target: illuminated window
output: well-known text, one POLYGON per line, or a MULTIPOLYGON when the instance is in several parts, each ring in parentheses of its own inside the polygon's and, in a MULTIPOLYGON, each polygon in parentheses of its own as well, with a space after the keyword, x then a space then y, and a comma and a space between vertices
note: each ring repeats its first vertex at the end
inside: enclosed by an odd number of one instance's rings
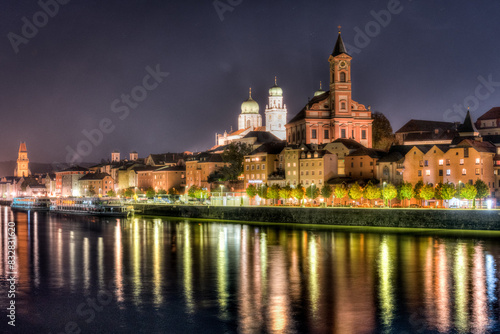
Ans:
POLYGON ((466 169, 464 169, 466 168, 462 169, 462 175, 466 175, 466 169))
POLYGON ((431 173, 430 170, 426 170, 426 176, 430 176, 431 173))
POLYGON ((480 164, 480 158, 476 158, 476 163, 477 165, 480 164))
POLYGON ((475 175, 480 175, 480 170, 481 169, 477 168, 475 170, 475 175))
POLYGON ((444 162, 444 160, 442 159, 440 160, 439 161, 439 166, 443 166, 444 162))
POLYGON ((460 165, 464 165, 464 159, 460 159, 460 165))

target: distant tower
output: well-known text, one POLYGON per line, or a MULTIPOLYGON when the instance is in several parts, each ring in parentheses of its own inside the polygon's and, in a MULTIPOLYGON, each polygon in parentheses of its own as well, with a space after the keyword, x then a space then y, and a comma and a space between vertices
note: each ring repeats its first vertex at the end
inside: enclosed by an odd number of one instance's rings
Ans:
POLYGON ((275 82, 274 86, 269 89, 269 104, 266 108, 265 112, 266 122, 266 131, 270 132, 280 139, 285 140, 286 138, 286 131, 285 126, 287 122, 287 112, 286 105, 283 104, 283 92, 281 88, 277 85, 277 79, 275 76, 275 82))
POLYGON ((130 153, 129 158, 130 156, 130 161, 134 161, 138 160, 138 153, 135 151, 134 151, 130 153))
POLYGON ((111 162, 119 162, 120 160, 120 153, 117 151, 113 151, 111 155, 111 162))
POLYGON ((248 100, 242 103, 241 108, 241 113, 238 119, 238 130, 246 129, 251 127, 251 130, 262 126, 262 117, 259 113, 259 106, 257 102, 252 99, 251 92, 251 88, 250 88, 248 100))
POLYGON ((25 142, 21 142, 18 155, 17 163, 17 167, 14 173, 15 176, 20 177, 28 176, 31 174, 29 168, 29 163, 28 154, 25 142))

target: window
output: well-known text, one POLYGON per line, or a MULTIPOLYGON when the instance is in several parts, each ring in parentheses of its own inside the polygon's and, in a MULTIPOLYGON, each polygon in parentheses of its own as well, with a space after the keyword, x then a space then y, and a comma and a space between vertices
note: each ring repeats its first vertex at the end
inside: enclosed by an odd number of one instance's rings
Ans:
POLYGON ((353 168, 353 164, 354 165, 352 161, 351 163, 351 168, 353 168))
POLYGON ((464 165, 464 159, 460 159, 460 165, 464 165))
POLYGON ((444 160, 442 159, 440 160, 439 161, 439 166, 443 166, 444 160))
POLYGON ((341 129, 341 138, 346 138, 346 130, 345 129, 341 129))
POLYGON ((423 162, 421 159, 419 162, 419 166, 422 167, 423 167, 423 162))
POLYGON ((301 170, 301 176, 305 175, 304 174, 303 170, 302 172, 301 170))
POLYGON ((361 133, 361 139, 367 139, 366 136, 367 138, 366 134, 366 130, 362 130, 361 133))
POLYGON ((286 173, 289 175, 291 175, 291 172, 289 171, 286 173))
POLYGON ((480 170, 481 169, 477 168, 475 170, 475 175, 480 175, 480 170))
POLYGON ((340 82, 346 82, 346 74, 345 72, 341 72, 340 75, 340 82))
POLYGON ((424 166, 427 167, 428 165, 428 160, 425 160, 424 162, 424 166))
POLYGON ((313 128, 312 133, 311 135, 312 139, 316 139, 317 138, 317 134, 315 128, 314 130, 313 128))
POLYGON ((295 176, 296 175, 296 171, 293 171, 293 175, 295 176))
POLYGON ((306 175, 309 175, 309 171, 306 171, 306 175))
POLYGON ((430 170, 426 170, 426 176, 430 176, 431 173, 430 170))
POLYGON ((258 170, 260 170, 260 166, 258 163, 256 166, 257 171, 258 170))
POLYGON ((319 171, 319 175, 322 175, 322 171, 319 171))
POLYGON ((249 168, 249 165, 246 165, 246 169, 248 172, 249 168))
POLYGON ((324 139, 329 139, 329 130, 324 130, 324 139))
POLYGON ((293 166, 294 167, 296 167, 296 163, 294 161, 293 166))
POLYGON ((312 170, 311 175, 315 175, 315 171, 313 171, 312 170))
POLYGON ((469 148, 464 148, 464 157, 467 158, 469 157, 469 148))
POLYGON ((370 166, 373 166, 373 161, 371 161, 370 164, 370 166))
POLYGON ((287 167, 290 167, 290 163, 287 163, 287 167))
POLYGON ((418 170, 418 176, 421 177, 422 175, 422 170, 418 170))
POLYGON ((462 169, 462 175, 466 175, 466 169, 464 169, 466 168, 462 169))
POLYGON ((443 169, 439 170, 439 176, 443 176, 443 170, 441 170, 443 169))
POLYGON ((251 168, 251 170, 254 170, 255 169, 255 165, 252 165, 251 168))
POLYGON ((262 170, 263 170, 267 169, 265 168, 265 164, 262 164, 262 170))
POLYGON ((446 165, 449 166, 450 164, 450 160, 448 159, 446 159, 446 165))
POLYGON ((363 167, 363 162, 360 162, 360 167, 363 167))
POLYGON ((476 165, 479 165, 480 163, 480 158, 476 158, 476 165))

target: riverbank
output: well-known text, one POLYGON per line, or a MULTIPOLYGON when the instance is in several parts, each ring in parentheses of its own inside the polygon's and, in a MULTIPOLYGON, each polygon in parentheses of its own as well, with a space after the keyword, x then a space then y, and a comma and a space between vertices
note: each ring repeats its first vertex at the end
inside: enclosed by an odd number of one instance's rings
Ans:
POLYGON ((310 208, 288 207, 240 207, 168 205, 164 206, 141 204, 134 204, 134 209, 140 211, 142 215, 146 215, 219 220, 261 222, 293 224, 303 224, 349 226, 376 227, 409 228, 445 229, 473 230, 500 231, 500 210, 420 209, 410 209, 336 208, 310 208))

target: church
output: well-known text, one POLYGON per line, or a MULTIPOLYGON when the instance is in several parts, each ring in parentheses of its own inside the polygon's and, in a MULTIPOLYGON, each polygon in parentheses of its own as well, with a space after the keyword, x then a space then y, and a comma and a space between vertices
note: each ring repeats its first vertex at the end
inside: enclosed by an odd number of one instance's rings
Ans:
POLYGON ((21 142, 18 154, 17 165, 16 169, 14 171, 14 176, 17 177, 26 177, 31 175, 31 172, 29 168, 29 162, 27 149, 26 144, 25 142, 21 142))
POLYGON ((266 107, 265 112, 265 126, 262 125, 262 118, 259 105, 252 97, 252 92, 250 87, 248 99, 241 104, 241 112, 238 118, 238 130, 229 132, 226 131, 222 134, 216 134, 216 145, 223 146, 235 141, 240 140, 252 131, 263 132, 269 132, 281 140, 286 140, 286 131, 285 127, 287 120, 287 110, 286 106, 283 102, 283 89, 277 85, 277 79, 275 76, 275 83, 269 90, 269 103, 266 107))
POLYGON ((337 139, 352 139, 368 148, 372 147, 372 121, 370 107, 366 107, 352 99, 351 64, 352 57, 347 52, 340 31, 333 51, 328 60, 330 67, 330 90, 326 92, 321 89, 315 93, 313 98, 307 104, 286 126, 287 145, 314 144, 324 144, 332 142, 337 139))

